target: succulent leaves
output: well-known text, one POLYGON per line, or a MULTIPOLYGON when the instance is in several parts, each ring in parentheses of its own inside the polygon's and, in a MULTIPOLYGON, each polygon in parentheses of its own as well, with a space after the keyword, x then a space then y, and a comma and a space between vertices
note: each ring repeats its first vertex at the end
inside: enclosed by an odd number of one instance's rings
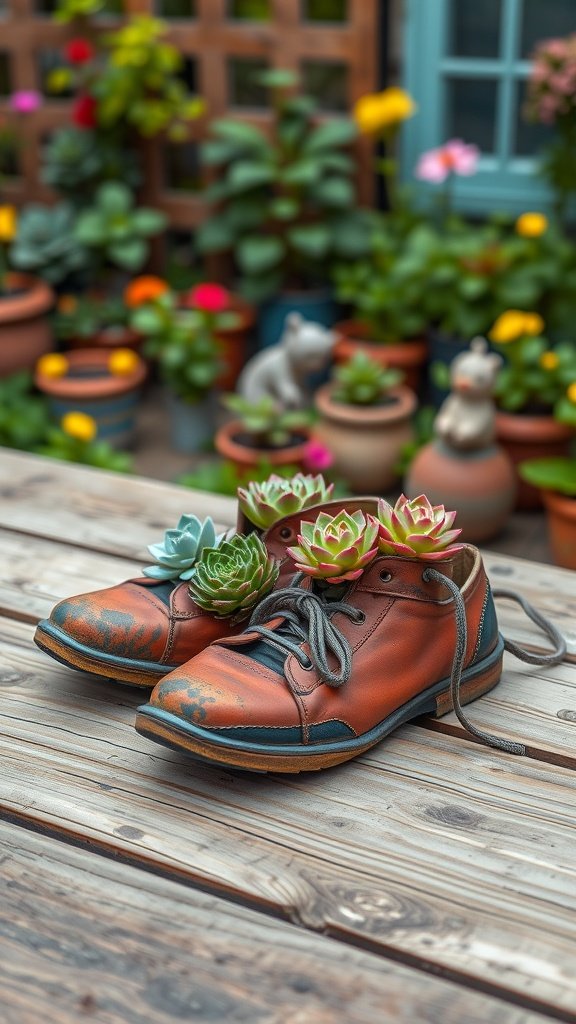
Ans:
POLYGON ((314 523, 302 522, 297 546, 288 549, 297 569, 316 579, 335 584, 356 579, 377 554, 378 521, 372 516, 357 510, 350 514, 344 510, 333 517, 321 511, 314 523))
POLYGON ((215 548, 205 548, 196 566, 194 575, 190 581, 189 587, 192 598, 200 607, 219 617, 233 616, 236 620, 247 616, 258 602, 271 590, 277 580, 279 572, 279 563, 270 556, 258 535, 254 533, 247 536, 236 534, 215 548))
POLYGON ((238 499, 241 512, 257 527, 263 529, 270 527, 283 517, 303 510, 315 505, 328 501, 332 495, 333 485, 327 485, 321 474, 316 476, 299 473, 289 479, 273 474, 265 481, 261 483, 250 481, 246 487, 238 487, 238 499))
POLYGON ((409 500, 405 495, 401 495, 394 507, 383 499, 379 499, 378 508, 379 531, 378 538, 379 553, 387 555, 400 555, 406 557, 414 557, 427 561, 433 561, 450 557, 460 551, 463 545, 453 544, 462 531, 452 528, 457 512, 446 512, 443 505, 433 506, 425 495, 409 500))
POLYGON ((157 564, 144 568, 143 573, 148 577, 161 581, 176 580, 190 580, 194 573, 197 561, 205 548, 215 548, 217 539, 212 519, 208 517, 202 523, 195 515, 185 514, 180 517, 177 527, 166 531, 163 542, 149 546, 148 550, 157 564))

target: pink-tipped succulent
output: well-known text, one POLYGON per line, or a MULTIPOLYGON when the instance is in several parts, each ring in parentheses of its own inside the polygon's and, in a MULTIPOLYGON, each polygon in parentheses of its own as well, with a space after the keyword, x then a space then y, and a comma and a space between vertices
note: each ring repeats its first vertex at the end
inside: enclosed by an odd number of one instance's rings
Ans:
POLYGON ((290 556, 294 559, 297 569, 316 579, 332 584, 338 584, 358 578, 377 553, 378 523, 374 517, 359 510, 351 514, 343 510, 333 517, 321 511, 314 523, 302 522, 297 546, 288 549, 290 556))
POLYGON ((378 545, 380 554, 414 557, 427 561, 431 561, 449 558, 462 549, 462 545, 453 544, 462 531, 452 528, 457 512, 446 512, 443 505, 433 506, 425 495, 409 500, 405 495, 401 495, 394 507, 382 498, 378 504, 379 534, 378 545))
POLYGON ((273 473, 264 483, 250 482, 245 488, 239 487, 237 492, 240 509, 255 526, 264 529, 274 524, 282 517, 299 512, 314 505, 324 503, 330 499, 334 484, 327 485, 322 475, 306 475, 299 473, 288 480, 273 473))

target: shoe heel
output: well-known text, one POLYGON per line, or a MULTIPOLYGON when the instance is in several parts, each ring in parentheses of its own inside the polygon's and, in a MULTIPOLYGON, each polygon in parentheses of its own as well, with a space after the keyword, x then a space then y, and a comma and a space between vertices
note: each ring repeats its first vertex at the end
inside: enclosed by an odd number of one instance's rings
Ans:
MULTIPOLYGON (((460 682, 460 705, 465 705, 477 699, 495 687, 501 678, 503 657, 501 652, 498 659, 482 672, 465 681, 460 682)), ((436 696, 436 708, 433 713, 436 718, 441 717, 454 710, 449 688, 436 696)))

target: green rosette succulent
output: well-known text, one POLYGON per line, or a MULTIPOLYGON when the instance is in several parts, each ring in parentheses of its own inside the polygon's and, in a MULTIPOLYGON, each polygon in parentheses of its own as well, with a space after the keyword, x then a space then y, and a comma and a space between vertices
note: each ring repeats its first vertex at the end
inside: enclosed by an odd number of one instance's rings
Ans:
POLYGON ((377 554, 378 523, 374 517, 359 510, 350 514, 344 510, 333 517, 321 511, 314 523, 302 522, 297 546, 288 549, 290 556, 294 559, 297 569, 316 579, 332 584, 336 584, 357 579, 377 554))
POLYGON ((410 500, 402 494, 394 506, 380 498, 378 505, 378 517, 379 523, 378 546, 381 554, 414 557, 428 562, 448 558, 460 551, 462 546, 453 543, 461 533, 461 529, 452 529, 457 512, 446 512, 443 505, 432 506, 425 494, 410 500))
POLYGON ((184 514, 180 518, 176 528, 167 530, 162 543, 150 545, 148 549, 157 564, 143 568, 145 576, 161 581, 178 580, 190 580, 194 573, 197 562, 205 548, 214 549, 218 543, 213 522, 209 516, 202 523, 194 514, 184 514))
POLYGON ((200 607, 219 617, 233 617, 237 620, 247 616, 258 602, 271 590, 277 580, 279 572, 279 563, 269 555, 265 546, 258 536, 254 533, 247 536, 236 534, 215 548, 205 548, 196 566, 195 573, 189 584, 191 596, 200 607))
POLYGON ((243 514, 257 527, 265 529, 273 525, 284 516, 296 513, 315 505, 328 501, 332 494, 334 484, 327 485, 321 474, 315 476, 299 473, 288 479, 273 474, 264 482, 249 482, 246 488, 239 487, 237 491, 239 506, 243 514))

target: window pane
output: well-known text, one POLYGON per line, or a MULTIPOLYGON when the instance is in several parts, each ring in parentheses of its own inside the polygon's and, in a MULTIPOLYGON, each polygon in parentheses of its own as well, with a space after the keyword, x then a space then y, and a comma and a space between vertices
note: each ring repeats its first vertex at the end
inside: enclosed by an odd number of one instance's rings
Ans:
POLYGON ((8 54, 4 52, 0 52, 0 96, 7 96, 12 93, 10 70, 10 59, 8 54))
POLYGON ((336 61, 303 61, 302 66, 302 83, 304 92, 314 97, 322 110, 342 112, 348 110, 348 66, 342 62, 336 61))
POLYGON ((458 56, 483 57, 492 58, 499 56, 500 27, 502 0, 456 0, 452 0, 449 53, 458 56))
POLYGON ((537 154, 546 145, 551 142, 555 134, 554 129, 550 126, 527 121, 524 115, 524 111, 526 100, 527 82, 519 82, 517 87, 516 104, 516 133, 514 151, 516 155, 532 157, 537 154))
POLYGON ((245 58, 237 57, 229 59, 230 105, 237 107, 263 108, 267 106, 268 94, 266 88, 258 83, 255 79, 259 73, 267 69, 268 65, 265 60, 258 58, 245 58))
POLYGON ((524 0, 524 13, 522 29, 522 41, 521 52, 523 56, 530 56, 539 41, 576 32, 576 6, 573 0, 524 0))
POLYGON ((201 186, 197 142, 186 142, 179 144, 168 144, 163 147, 165 170, 165 184, 168 189, 179 191, 197 191, 201 186))
POLYGON ((229 17, 240 20, 269 20, 271 15, 270 4, 270 0, 229 0, 229 17))
POLYGON ((182 19, 195 17, 196 13, 196 7, 195 0, 156 0, 155 10, 158 15, 170 19, 182 19))
POLYGON ((309 21, 342 22, 347 21, 348 11, 348 0, 303 0, 302 9, 303 19, 309 21))
POLYGON ((469 143, 474 143, 485 153, 493 153, 495 149, 495 130, 498 84, 495 80, 477 79, 453 78, 447 80, 447 108, 446 137, 458 137, 469 143))

